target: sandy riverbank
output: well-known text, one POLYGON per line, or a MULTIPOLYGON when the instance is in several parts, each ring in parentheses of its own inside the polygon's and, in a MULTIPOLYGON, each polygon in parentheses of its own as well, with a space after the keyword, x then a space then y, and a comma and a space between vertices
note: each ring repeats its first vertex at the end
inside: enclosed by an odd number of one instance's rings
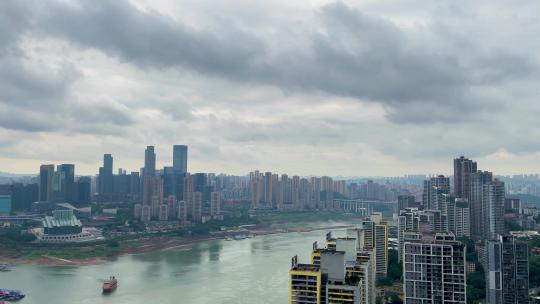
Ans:
MULTIPOLYGON (((126 241, 121 241, 117 250, 101 256, 88 258, 79 258, 71 259, 59 257, 49 254, 45 254, 29 258, 23 254, 17 257, 3 256, 0 255, 0 264, 4 263, 15 265, 63 266, 84 266, 100 264, 104 263, 111 258, 129 254, 137 254, 162 250, 169 250, 183 248, 189 250, 192 245, 202 242, 216 240, 224 239, 234 233, 226 232, 218 234, 205 236, 185 238, 181 238, 169 236, 158 236, 126 241)), ((310 232, 319 230, 340 229, 352 227, 351 225, 341 225, 339 226, 311 227, 277 228, 259 228, 255 227, 245 231, 256 237, 256 236, 285 233, 295 233, 310 232)), ((63 248, 63 250, 69 250, 69 248, 63 248)))

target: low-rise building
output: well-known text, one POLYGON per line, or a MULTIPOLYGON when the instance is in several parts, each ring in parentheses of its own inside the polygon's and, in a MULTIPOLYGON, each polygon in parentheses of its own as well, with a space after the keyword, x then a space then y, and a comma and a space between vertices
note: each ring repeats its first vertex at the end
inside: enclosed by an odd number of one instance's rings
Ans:
POLYGON ((31 230, 36 236, 39 241, 46 242, 53 242, 57 243, 64 242, 75 242, 90 241, 102 238, 100 229, 98 229, 89 227, 84 229, 81 222, 73 213, 73 209, 68 209, 64 210, 54 210, 52 216, 45 216, 42 221, 43 228, 36 228, 31 230))

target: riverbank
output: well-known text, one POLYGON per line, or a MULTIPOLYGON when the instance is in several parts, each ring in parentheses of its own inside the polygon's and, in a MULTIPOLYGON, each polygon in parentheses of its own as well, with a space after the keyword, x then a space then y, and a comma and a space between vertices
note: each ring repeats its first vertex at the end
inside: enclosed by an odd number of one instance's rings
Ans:
POLYGON ((309 223, 295 223, 299 225, 292 227, 278 227, 280 226, 267 227, 255 226, 244 229, 230 231, 218 232, 209 235, 188 237, 166 236, 149 236, 137 239, 120 241, 112 247, 108 244, 104 244, 85 246, 64 247, 60 248, 54 247, 37 248, 30 246, 18 248, 0 248, 0 263, 5 263, 15 265, 21 264, 28 265, 51 266, 79 266, 94 265, 104 263, 113 258, 128 254, 137 254, 155 251, 176 249, 181 248, 190 249, 193 245, 201 242, 225 239, 233 235, 239 234, 257 236, 284 233, 298 233, 315 231, 319 230, 340 229, 352 227, 354 225, 336 225, 320 223, 318 227, 306 226, 309 223))

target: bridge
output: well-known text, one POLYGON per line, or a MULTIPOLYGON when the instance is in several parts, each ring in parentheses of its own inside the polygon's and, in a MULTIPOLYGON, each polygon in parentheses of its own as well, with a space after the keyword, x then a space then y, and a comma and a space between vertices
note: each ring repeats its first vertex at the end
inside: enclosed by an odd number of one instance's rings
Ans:
POLYGON ((344 212, 355 213, 359 214, 363 216, 367 216, 371 214, 373 210, 373 206, 379 206, 383 205, 391 208, 395 211, 397 207, 397 202, 385 201, 370 200, 358 199, 333 199, 334 206, 338 205, 340 209, 344 211, 344 212))
POLYGON ((41 221, 43 217, 39 215, 0 215, 0 222, 9 222, 26 221, 30 220, 37 221, 41 221))

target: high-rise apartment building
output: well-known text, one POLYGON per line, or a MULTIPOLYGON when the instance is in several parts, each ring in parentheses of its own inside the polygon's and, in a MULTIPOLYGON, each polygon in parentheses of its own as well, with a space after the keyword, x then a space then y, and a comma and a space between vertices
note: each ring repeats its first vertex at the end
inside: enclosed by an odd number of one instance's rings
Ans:
POLYGON ((199 223, 201 222, 202 214, 202 193, 200 192, 193 192, 193 199, 191 217, 192 221, 195 222, 199 223))
POLYGON ((488 234, 485 229, 486 228, 487 210, 485 206, 486 202, 484 198, 485 191, 484 190, 484 186, 491 183, 493 180, 493 174, 490 172, 481 170, 471 174, 470 181, 471 185, 469 198, 470 216, 475 221, 471 221, 471 235, 477 238, 483 238, 488 234))
POLYGON ((214 217, 221 215, 221 193, 219 192, 212 192, 211 195, 210 214, 213 218, 214 217))
POLYGON ((151 206, 151 217, 159 217, 159 207, 163 202, 163 180, 158 176, 147 176, 144 180, 143 202, 143 206, 151 206))
POLYGON ((370 216, 362 221, 362 227, 358 229, 358 234, 357 239, 359 243, 359 249, 362 251, 373 251, 374 264, 376 280, 385 278, 387 274, 388 264, 388 227, 386 222, 382 220, 382 214, 379 212, 375 212, 370 216))
POLYGON ((454 198, 454 228, 453 232, 457 238, 465 236, 466 237, 470 237, 470 212, 469 203, 467 199, 454 198))
POLYGON ((398 198, 398 214, 399 212, 399 211, 407 208, 412 207, 416 205, 415 196, 411 195, 399 195, 398 198))
POLYGON ((465 246, 460 242, 455 240, 454 234, 439 233, 434 235, 423 234, 422 239, 414 240, 407 240, 404 244, 404 255, 403 272, 404 282, 403 287, 406 304, 417 303, 466 304, 466 291, 465 246))
POLYGON ((471 192, 471 175, 477 171, 477 163, 462 156, 459 158, 454 159, 454 194, 456 198, 460 198, 469 199, 471 192))
POLYGON ((418 232, 420 224, 420 214, 419 216, 420 211, 416 208, 406 208, 401 210, 400 211, 398 217, 398 260, 401 261, 403 257, 403 252, 404 238, 405 232, 418 232))
POLYGON ((54 167, 53 163, 48 165, 40 165, 39 188, 39 201, 51 201, 53 198, 53 185, 54 167))
POLYGON ((422 197, 422 203, 425 209, 431 209, 435 210, 440 209, 438 203, 440 199, 440 195, 446 194, 450 194, 450 183, 449 178, 442 175, 439 175, 424 181, 424 187, 422 197))
POLYGON ((289 272, 289 303, 330 303, 343 304, 347 303, 366 304, 375 302, 374 285, 374 276, 371 252, 357 251, 357 240, 353 238, 333 238, 328 233, 327 238, 327 248, 318 248, 317 242, 314 243, 310 264, 298 264, 297 256, 293 257, 291 268, 289 272))
POLYGON ((492 182, 483 186, 483 196, 482 203, 484 212, 484 239, 493 238, 504 233, 504 214, 505 192, 505 183, 495 178, 492 182))
POLYGON ((271 181, 272 179, 272 205, 274 208, 281 209, 282 202, 281 191, 281 183, 279 180, 279 175, 277 174, 272 174, 271 181))
POLYGON ((250 178, 250 184, 251 202, 251 206, 254 210, 260 207, 260 204, 264 197, 264 185, 263 178, 258 174, 260 173, 256 172, 250 178))
POLYGON ((273 184, 272 173, 270 172, 266 172, 263 177, 263 201, 267 204, 272 205, 273 197, 273 184))
POLYGON ((184 174, 188 172, 187 164, 188 158, 188 146, 184 145, 174 145, 173 148, 173 166, 174 170, 180 173, 184 174))
POLYGON ((141 221, 145 222, 149 222, 151 219, 151 205, 142 205, 141 210, 141 221))
POLYGON ((186 214, 191 216, 193 208, 193 197, 194 189, 192 176, 188 173, 187 173, 184 178, 183 195, 183 201, 185 201, 186 213, 186 214))
POLYGON ((170 210, 168 205, 166 204, 161 204, 159 207, 159 221, 167 221, 169 217, 169 210, 170 210))
POLYGON ((282 174, 281 177, 281 194, 282 198, 281 199, 282 203, 285 203, 290 204, 292 201, 292 183, 287 174, 282 174))
POLYGON ((291 201, 294 208, 298 210, 302 208, 302 206, 300 206, 300 177, 298 176, 293 176, 291 186, 291 201))
POLYGON ((186 202, 182 200, 183 201, 178 201, 177 219, 181 220, 182 221, 186 221, 187 219, 187 207, 186 202))
POLYGON ((525 304, 529 303, 529 283, 528 256, 528 247, 526 243, 518 241, 510 236, 499 236, 494 240, 487 242, 487 255, 486 259, 487 265, 486 276, 487 280, 486 285, 486 297, 487 303, 494 304, 525 304))

